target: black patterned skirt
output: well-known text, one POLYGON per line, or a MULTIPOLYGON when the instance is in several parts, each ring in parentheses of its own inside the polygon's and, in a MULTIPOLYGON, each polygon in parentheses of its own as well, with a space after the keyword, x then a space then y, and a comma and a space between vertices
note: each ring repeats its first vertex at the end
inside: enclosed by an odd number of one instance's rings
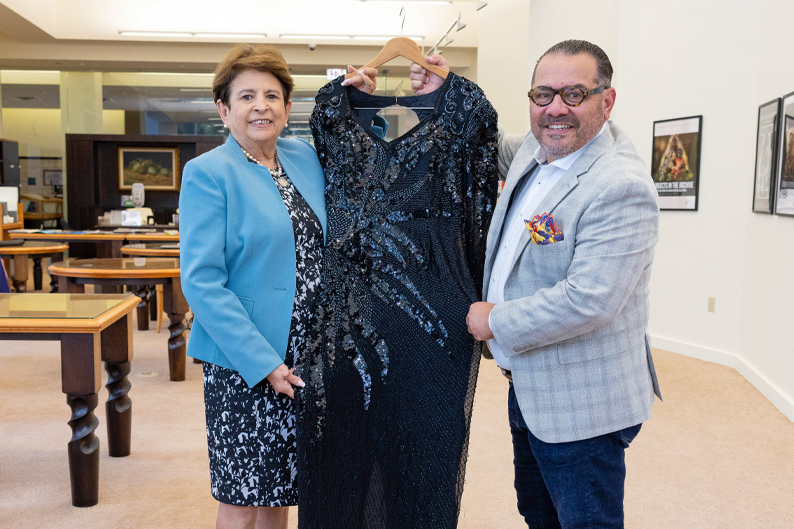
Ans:
POLYGON ((250 389, 237 372, 209 363, 204 363, 204 387, 210 473, 212 496, 222 503, 244 506, 284 506, 295 505, 297 501, 297 490, 295 486, 295 420, 293 400, 282 394, 278 394, 266 380, 250 389))

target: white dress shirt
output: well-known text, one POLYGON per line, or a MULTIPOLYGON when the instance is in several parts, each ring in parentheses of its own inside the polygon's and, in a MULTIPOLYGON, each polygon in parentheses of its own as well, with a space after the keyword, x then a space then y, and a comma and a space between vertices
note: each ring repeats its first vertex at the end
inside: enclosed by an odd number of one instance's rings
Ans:
MULTIPOLYGON (((522 176, 526 180, 519 183, 513 194, 512 202, 506 215, 499 246, 494 261, 488 288, 487 302, 496 304, 504 302, 504 287, 510 272, 515 252, 523 231, 527 229, 524 221, 532 219, 535 214, 541 214, 545 212, 535 210, 539 204, 585 150, 607 127, 606 122, 596 136, 580 149, 564 157, 548 163, 539 146, 534 155, 538 165, 529 176, 522 176)), ((489 348, 498 366, 506 370, 511 370, 510 359, 504 354, 496 338, 488 340, 489 348)))

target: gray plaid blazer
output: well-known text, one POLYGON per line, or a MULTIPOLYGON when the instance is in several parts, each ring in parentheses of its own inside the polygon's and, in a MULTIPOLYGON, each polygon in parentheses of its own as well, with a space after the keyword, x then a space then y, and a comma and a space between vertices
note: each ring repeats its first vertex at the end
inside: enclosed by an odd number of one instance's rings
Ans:
MULTIPOLYGON (((524 419, 533 435, 546 442, 567 442, 589 438, 638 424, 650 418, 654 393, 661 398, 647 334, 649 314, 649 282, 658 230, 657 192, 647 169, 627 136, 613 123, 586 150, 537 207, 536 214, 551 213, 565 239, 549 245, 535 245, 527 230, 522 235, 504 291, 505 302, 496 305, 489 316, 495 340, 510 359, 515 390, 524 419)), ((503 140, 499 151, 511 161, 504 188, 494 212, 487 242, 483 300, 486 296, 494 258, 513 192, 535 165, 536 140, 529 134, 524 138, 503 140)))

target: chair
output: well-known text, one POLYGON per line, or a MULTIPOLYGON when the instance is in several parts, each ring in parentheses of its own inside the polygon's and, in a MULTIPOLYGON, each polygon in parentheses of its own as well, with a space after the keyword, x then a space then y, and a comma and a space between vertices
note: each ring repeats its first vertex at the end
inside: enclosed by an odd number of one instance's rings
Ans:
POLYGON ((10 286, 8 277, 4 266, 0 266, 0 293, 10 293, 10 286))

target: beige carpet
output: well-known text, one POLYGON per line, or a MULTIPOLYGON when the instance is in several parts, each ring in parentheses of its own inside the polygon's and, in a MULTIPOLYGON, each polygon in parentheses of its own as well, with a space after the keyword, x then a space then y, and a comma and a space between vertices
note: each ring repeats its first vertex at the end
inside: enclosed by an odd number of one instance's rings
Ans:
MULTIPOLYGON (((96 412, 101 424, 97 431, 101 444, 99 505, 89 508, 74 508, 70 503, 66 444, 70 436, 69 409, 60 390, 59 351, 57 342, 0 342, 0 528, 213 528, 216 505, 210 495, 206 455, 200 366, 188 362, 186 382, 168 382, 166 354, 166 332, 135 332, 135 355, 131 377, 133 408, 132 456, 112 459, 107 454, 103 401, 108 396, 103 387, 96 412)), ((656 355, 665 402, 654 407, 654 418, 647 423, 629 450, 626 507, 627 528, 794 528, 794 426, 734 370, 660 351, 656 355)), ((512 486, 511 446, 506 418, 506 382, 491 363, 483 363, 475 403, 469 463, 459 527, 463 529, 517 529, 525 527, 517 513, 512 486)), ((290 527, 296 524, 293 510, 290 527)))

